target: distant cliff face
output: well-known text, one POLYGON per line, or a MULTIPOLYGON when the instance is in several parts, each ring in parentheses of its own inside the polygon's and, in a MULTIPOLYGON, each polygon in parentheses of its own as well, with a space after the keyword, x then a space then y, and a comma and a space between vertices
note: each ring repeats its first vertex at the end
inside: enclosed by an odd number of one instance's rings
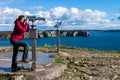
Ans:
POLYGON ((86 36, 84 37, 90 36, 90 33, 88 31, 76 30, 72 30, 70 31, 61 31, 60 34, 62 36, 75 36, 73 37, 78 36, 86 36))
MULTIPOLYGON (((88 31, 78 30, 61 30, 60 32, 60 36, 75 36, 73 37, 78 36, 83 36, 87 37, 91 35, 90 34, 88 31)), ((38 34, 38 38, 51 37, 55 37, 56 35, 56 31, 52 30, 49 30, 45 31, 38 31, 37 36, 38 34)), ((0 32, 0 39, 9 39, 12 32, 8 31, 10 32, 7 32, 3 31, 5 32, 0 32)), ((29 33, 26 33, 25 36, 25 38, 28 38, 29 33)))
MULTIPOLYGON (((61 30, 60 32, 60 36, 75 36, 73 37, 78 36, 83 36, 87 37, 91 35, 90 34, 88 31, 76 30, 61 30)), ((39 39, 40 38, 45 37, 55 37, 56 35, 56 31, 39 31, 38 34, 39 39)))
POLYGON ((5 32, 5 31, 1 32, 0 33, 0 39, 9 39, 11 34, 11 32, 9 31, 5 32))

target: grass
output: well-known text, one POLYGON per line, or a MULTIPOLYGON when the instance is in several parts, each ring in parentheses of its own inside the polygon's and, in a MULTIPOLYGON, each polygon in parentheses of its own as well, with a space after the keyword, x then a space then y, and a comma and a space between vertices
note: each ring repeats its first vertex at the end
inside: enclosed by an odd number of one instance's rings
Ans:
POLYGON ((74 77, 83 77, 87 75, 88 74, 82 73, 74 73, 74 77))
MULTIPOLYGON (((37 52, 56 52, 56 48, 54 47, 49 46, 47 45, 43 45, 45 46, 38 47, 36 48, 37 52)), ((0 47, 0 52, 12 52, 13 51, 13 47, 12 46, 10 47, 0 47)), ((29 52, 32 52, 32 47, 29 47, 29 52)), ((23 47, 20 47, 19 50, 23 50, 23 47)))
POLYGON ((69 47, 62 45, 64 46, 59 47, 62 48, 60 49, 64 51, 65 50, 69 50, 82 52, 88 52, 94 54, 98 53, 107 54, 120 54, 120 51, 113 51, 115 50, 109 51, 103 51, 94 49, 84 48, 71 47, 69 47))
POLYGON ((4 76, 0 76, 0 80, 9 80, 9 78, 4 76))
POLYGON ((11 75, 7 74, 0 74, 0 80, 12 80, 11 77, 11 75))
MULTIPOLYGON (((105 54, 120 54, 120 51, 102 51, 93 49, 83 48, 69 47, 62 45, 60 48, 61 51, 65 51, 69 50, 81 52, 88 52, 94 54, 98 53, 105 54)), ((54 46, 50 46, 46 44, 44 46, 38 47, 37 46, 37 50, 36 48, 37 52, 56 52, 56 47, 54 46)), ((13 48, 14 47, 0 47, 0 52, 12 52, 13 48)), ((32 52, 32 48, 30 46, 29 48, 29 52, 32 52)), ((23 49, 21 46, 20 49, 23 49)))
POLYGON ((61 57, 59 55, 59 57, 55 59, 54 63, 57 63, 64 64, 64 63, 61 57))
POLYGON ((0 52, 11 52, 13 48, 11 47, 0 47, 0 52))

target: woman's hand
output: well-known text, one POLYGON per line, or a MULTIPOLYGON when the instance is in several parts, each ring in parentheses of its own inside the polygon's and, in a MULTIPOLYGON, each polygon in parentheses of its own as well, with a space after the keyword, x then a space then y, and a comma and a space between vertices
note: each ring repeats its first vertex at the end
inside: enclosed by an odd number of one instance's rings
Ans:
POLYGON ((26 22, 27 23, 29 23, 29 19, 27 17, 26 22))

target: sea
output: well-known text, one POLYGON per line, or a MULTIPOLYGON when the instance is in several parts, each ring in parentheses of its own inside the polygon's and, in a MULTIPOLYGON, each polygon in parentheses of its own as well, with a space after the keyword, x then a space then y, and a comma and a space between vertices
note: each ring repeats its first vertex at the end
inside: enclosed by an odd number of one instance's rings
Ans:
MULTIPOLYGON (((111 51, 115 50, 120 51, 120 32, 116 32, 104 31, 89 31, 91 35, 92 36, 86 37, 60 37, 60 45, 71 47, 81 48, 85 48, 99 50, 107 51, 111 51)), ((56 37, 49 37, 45 38, 38 38, 37 41, 37 47, 42 46, 46 44, 50 46, 55 46, 56 44, 56 37)), ((12 46, 9 41, 8 39, 1 39, 0 41, 0 45, 1 47, 4 46, 12 46)), ((29 43, 29 45, 30 47, 32 42, 31 39, 26 39, 22 40, 25 41, 29 43)))

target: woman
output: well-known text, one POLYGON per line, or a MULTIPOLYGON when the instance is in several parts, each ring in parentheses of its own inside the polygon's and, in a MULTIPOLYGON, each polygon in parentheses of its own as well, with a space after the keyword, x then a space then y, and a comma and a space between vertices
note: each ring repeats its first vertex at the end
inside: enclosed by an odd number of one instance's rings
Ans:
POLYGON ((12 67, 12 72, 16 72, 18 70, 17 63, 17 56, 19 49, 19 48, 21 45, 24 49, 22 57, 22 61, 24 62, 28 62, 31 60, 27 59, 28 55, 28 44, 27 43, 22 41, 22 40, 24 37, 24 33, 28 31, 29 29, 29 23, 28 25, 29 21, 27 18, 25 22, 25 18, 24 15, 20 15, 18 18, 18 19, 15 20, 14 25, 15 23, 14 29, 11 35, 10 41, 13 46, 13 51, 12 62, 11 69, 12 67))

